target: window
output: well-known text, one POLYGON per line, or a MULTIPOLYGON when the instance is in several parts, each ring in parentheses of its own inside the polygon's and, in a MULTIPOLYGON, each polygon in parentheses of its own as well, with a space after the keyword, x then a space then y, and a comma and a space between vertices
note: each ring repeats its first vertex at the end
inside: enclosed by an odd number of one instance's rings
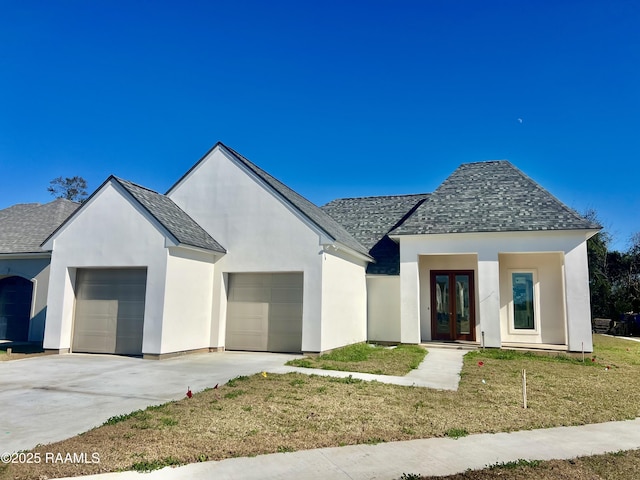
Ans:
POLYGON ((511 271, 512 302, 510 309, 511 324, 514 331, 524 333, 527 331, 537 330, 537 291, 535 271, 530 270, 528 271, 511 271))

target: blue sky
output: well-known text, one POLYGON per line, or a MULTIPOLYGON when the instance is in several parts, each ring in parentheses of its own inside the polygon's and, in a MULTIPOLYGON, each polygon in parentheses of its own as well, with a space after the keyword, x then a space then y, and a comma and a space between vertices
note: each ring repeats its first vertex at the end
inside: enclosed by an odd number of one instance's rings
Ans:
POLYGON ((318 205, 338 197, 431 192, 461 163, 506 158, 580 213, 592 207, 615 240, 614 248, 625 249, 631 234, 640 230, 640 34, 640 1, 461 1, 452 0, 390 1, 187 1, 183 2, 91 0, 27 1, 0 0, 0 209, 15 203, 50 201, 46 187, 55 176, 84 176, 93 191, 112 173, 163 193, 218 140, 226 143, 318 205))

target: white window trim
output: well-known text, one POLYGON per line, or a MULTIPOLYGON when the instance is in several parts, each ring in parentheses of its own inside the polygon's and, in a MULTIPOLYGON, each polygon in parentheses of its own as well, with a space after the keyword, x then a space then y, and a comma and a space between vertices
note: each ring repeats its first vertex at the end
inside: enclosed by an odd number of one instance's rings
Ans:
POLYGON ((540 299, 539 290, 540 290, 538 278, 537 269, 533 268, 521 268, 517 269, 508 269, 509 285, 509 291, 508 314, 509 321, 508 323, 509 335, 535 335, 540 333, 540 299), (513 281, 513 273, 528 273, 532 274, 533 280, 534 312, 534 329, 516 329, 514 323, 513 281))

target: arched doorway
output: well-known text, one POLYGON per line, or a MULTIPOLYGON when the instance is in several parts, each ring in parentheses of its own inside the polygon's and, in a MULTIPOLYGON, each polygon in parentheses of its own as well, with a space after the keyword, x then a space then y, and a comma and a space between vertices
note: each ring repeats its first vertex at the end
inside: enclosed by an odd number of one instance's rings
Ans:
POLYGON ((11 276, 0 279, 0 339, 4 340, 19 341, 28 341, 29 324, 31 309, 33 286, 32 281, 16 276, 11 276))

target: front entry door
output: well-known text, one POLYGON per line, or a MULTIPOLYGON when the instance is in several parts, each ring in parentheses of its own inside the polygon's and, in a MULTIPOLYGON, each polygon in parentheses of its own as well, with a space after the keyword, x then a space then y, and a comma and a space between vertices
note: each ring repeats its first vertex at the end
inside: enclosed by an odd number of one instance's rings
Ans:
POLYGON ((431 271, 431 322, 432 340, 475 340, 475 318, 474 271, 431 271))

